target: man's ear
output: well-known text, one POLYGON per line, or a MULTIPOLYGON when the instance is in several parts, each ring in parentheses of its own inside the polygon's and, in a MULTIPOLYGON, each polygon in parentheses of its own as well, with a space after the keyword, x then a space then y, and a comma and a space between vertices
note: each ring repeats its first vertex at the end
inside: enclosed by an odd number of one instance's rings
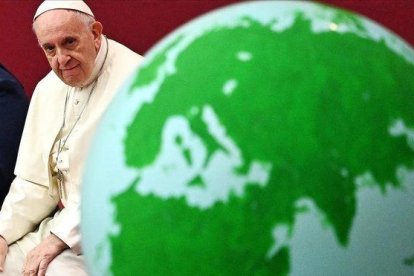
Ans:
POLYGON ((99 46, 100 44, 101 35, 103 31, 103 27, 101 23, 98 21, 94 21, 96 22, 92 23, 91 28, 95 43, 99 43, 95 46, 99 46))

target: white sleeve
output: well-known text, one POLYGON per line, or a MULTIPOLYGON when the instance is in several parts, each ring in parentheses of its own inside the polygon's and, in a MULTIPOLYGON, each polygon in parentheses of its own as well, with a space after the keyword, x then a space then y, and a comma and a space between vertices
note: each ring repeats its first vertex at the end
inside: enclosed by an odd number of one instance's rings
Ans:
POLYGON ((80 223, 80 205, 78 202, 68 201, 64 208, 60 212, 53 220, 53 226, 50 232, 58 237, 70 247, 77 255, 81 255, 81 246, 80 223))
POLYGON ((0 235, 6 240, 8 244, 11 244, 36 228, 44 218, 51 216, 57 205, 56 199, 53 198, 49 195, 47 186, 42 185, 27 181, 17 176, 12 183, 8 194, 5 199, 0 212, 0 235))

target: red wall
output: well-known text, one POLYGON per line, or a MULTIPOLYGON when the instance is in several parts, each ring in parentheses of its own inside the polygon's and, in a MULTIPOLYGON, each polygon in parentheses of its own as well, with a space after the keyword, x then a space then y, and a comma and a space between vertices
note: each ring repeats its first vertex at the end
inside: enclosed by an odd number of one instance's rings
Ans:
MULTIPOLYGON (((231 0, 86 0, 98 19, 103 23, 105 34, 142 54, 165 35, 187 21, 197 16, 215 8, 239 1, 231 0)), ((49 71, 48 64, 41 51, 31 30, 32 17, 41 0, 0 0, 0 61, 14 73, 24 85, 27 93, 31 95, 36 83, 49 71)), ((414 45, 414 0, 320 0, 326 3, 358 12, 371 18, 392 30, 414 45)))

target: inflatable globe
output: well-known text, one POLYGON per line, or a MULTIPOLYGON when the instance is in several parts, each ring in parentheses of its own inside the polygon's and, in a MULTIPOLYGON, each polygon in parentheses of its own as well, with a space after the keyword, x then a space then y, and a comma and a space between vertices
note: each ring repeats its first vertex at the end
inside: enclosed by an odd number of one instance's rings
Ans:
POLYGON ((412 275, 414 271, 414 51, 402 40, 381 26, 359 15, 314 3, 289 1, 256 1, 237 4, 214 11, 192 21, 170 34, 149 51, 143 64, 118 93, 99 126, 84 177, 82 204, 82 225, 83 245, 91 275, 396 275, 412 275))

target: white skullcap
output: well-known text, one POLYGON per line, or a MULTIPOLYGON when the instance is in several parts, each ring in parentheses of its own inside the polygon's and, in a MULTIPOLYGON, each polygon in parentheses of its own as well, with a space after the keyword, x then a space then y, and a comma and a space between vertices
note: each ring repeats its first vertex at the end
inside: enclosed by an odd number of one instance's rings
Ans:
POLYGON ((91 10, 86 3, 82 0, 45 0, 38 8, 34 16, 33 21, 40 15, 47 11, 57 9, 66 9, 79 11, 94 17, 94 15, 91 10))

